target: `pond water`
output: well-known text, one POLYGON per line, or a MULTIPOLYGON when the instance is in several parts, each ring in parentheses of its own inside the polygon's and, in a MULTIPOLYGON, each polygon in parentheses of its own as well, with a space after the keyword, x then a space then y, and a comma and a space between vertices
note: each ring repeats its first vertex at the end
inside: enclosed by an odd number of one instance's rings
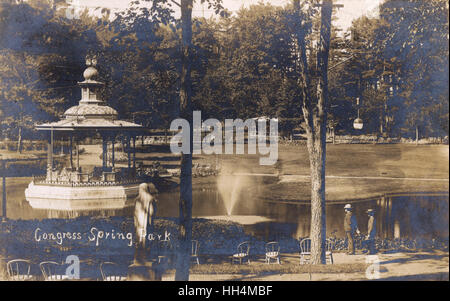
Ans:
MULTIPOLYGON (((367 228, 367 218, 366 209, 376 209, 377 231, 378 236, 382 238, 408 238, 412 239, 421 238, 449 238, 449 195, 447 191, 442 193, 424 193, 385 195, 366 200, 353 201, 354 212, 361 232, 366 234, 367 228)), ((236 195, 237 200, 233 210, 233 215, 263 217, 255 218, 256 222, 244 225, 244 229, 249 233, 266 240, 276 240, 286 236, 296 238, 309 236, 310 226, 310 204, 303 202, 273 202, 262 200, 256 192, 252 194, 247 191, 242 191, 236 195)), ((63 211, 34 209, 25 201, 24 197, 7 197, 7 216, 11 219, 75 218, 81 216, 132 216, 134 208, 128 208, 113 210, 63 211)), ((193 194, 193 217, 210 217, 227 215, 227 208, 223 200, 224 196, 216 189, 194 189, 193 194)), ((344 237, 343 224, 344 212, 343 207, 346 202, 331 202, 326 205, 327 221, 327 236, 331 235, 334 230, 337 237, 344 237)), ((158 197, 157 215, 161 217, 178 217, 178 191, 160 193, 158 197)), ((27 183, 22 185, 16 185, 12 188, 19 194, 26 189, 27 183)))

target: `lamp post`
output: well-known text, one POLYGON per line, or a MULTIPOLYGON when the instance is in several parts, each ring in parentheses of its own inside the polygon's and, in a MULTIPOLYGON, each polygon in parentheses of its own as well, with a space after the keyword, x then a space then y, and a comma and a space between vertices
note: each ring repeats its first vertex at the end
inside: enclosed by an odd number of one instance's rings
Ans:
POLYGON ((357 102, 357 107, 358 105, 357 113, 357 117, 354 121, 353 126, 355 129, 360 130, 363 128, 363 121, 360 117, 359 99, 360 101, 359 97, 356 98, 357 102))

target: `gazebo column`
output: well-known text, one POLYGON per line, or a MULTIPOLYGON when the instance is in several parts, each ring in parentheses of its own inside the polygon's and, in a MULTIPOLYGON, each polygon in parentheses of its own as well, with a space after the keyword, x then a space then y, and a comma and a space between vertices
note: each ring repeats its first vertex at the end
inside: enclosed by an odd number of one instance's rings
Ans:
POLYGON ((76 146, 77 160, 76 169, 78 173, 80 170, 80 164, 79 143, 80 142, 78 138, 76 140, 76 146))
POLYGON ((69 146, 70 162, 70 168, 72 172, 73 169, 73 135, 70 135, 69 140, 69 146))
POLYGON ((111 158, 112 166, 112 171, 114 171, 115 165, 115 137, 113 134, 111 138, 112 148, 112 154, 111 158))
POLYGON ((47 137, 48 137, 47 150, 47 180, 52 180, 53 164, 53 129, 51 129, 51 131, 47 137))
POLYGON ((127 147, 128 163, 128 170, 132 169, 131 168, 131 155, 130 153, 131 149, 130 136, 127 136, 127 147))
POLYGON ((107 138, 106 136, 102 136, 102 144, 103 148, 102 157, 103 162, 102 163, 103 171, 105 171, 107 167, 107 138))

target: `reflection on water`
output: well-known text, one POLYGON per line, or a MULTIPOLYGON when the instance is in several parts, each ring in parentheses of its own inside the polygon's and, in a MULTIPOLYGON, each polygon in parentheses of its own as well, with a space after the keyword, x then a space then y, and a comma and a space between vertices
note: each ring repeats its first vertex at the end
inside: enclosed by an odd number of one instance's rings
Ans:
MULTIPOLYGON (((373 199, 352 202, 360 230, 365 234, 367 230, 367 219, 366 210, 371 208, 376 210, 377 228, 377 235, 382 238, 449 238, 449 193, 438 193, 430 194, 424 193, 422 194, 383 196, 373 199)), ((244 226, 247 231, 268 240, 274 240, 287 236, 296 238, 309 236, 310 226, 310 205, 303 203, 281 203, 261 201, 256 190, 245 190, 240 191, 239 199, 233 211, 234 215, 246 215, 261 216, 269 218, 271 222, 262 222, 244 226)), ((115 210, 63 211, 34 209, 24 200, 18 202, 9 197, 7 209, 8 218, 19 219, 75 218, 81 216, 132 216, 134 207, 115 210)), ((212 216, 222 216, 228 213, 220 195, 216 189, 193 190, 193 217, 212 216)), ((334 229, 338 237, 344 237, 343 226, 344 211, 343 207, 345 203, 328 203, 326 207, 327 219, 327 233, 328 237, 334 229)), ((158 197, 157 215, 161 217, 178 217, 178 203, 179 191, 160 193, 158 197)))
MULTIPOLYGON (((7 198, 7 217, 10 219, 22 219, 27 220, 36 219, 40 220, 50 218, 75 218, 83 216, 107 217, 108 216, 132 216, 135 208, 131 207, 120 209, 107 209, 77 210, 56 210, 38 209, 32 208, 23 196, 20 202, 11 197, 7 198)), ((204 190, 193 190, 193 212, 194 216, 218 215, 225 215, 227 211, 216 189, 204 190)), ((179 211, 178 206, 179 192, 165 192, 158 194, 158 200, 157 215, 161 217, 177 217, 179 211)), ((26 186, 24 186, 23 191, 25 190, 26 186)))
MULTIPOLYGON (((377 221, 377 235, 381 238, 449 238, 449 194, 415 194, 411 195, 384 196, 371 200, 356 201, 352 203, 359 228, 363 234, 367 234, 367 227, 368 217, 366 213, 367 209, 376 209, 375 217, 377 221)), ((266 208, 266 216, 286 225, 280 230, 276 230, 277 228, 269 223, 256 229, 260 231, 264 229, 266 239, 276 239, 278 235, 282 235, 286 233, 296 238, 309 236, 310 228, 310 204, 299 204, 271 203, 266 208)), ((344 203, 330 203, 326 205, 327 223, 327 235, 330 236, 333 230, 339 238, 344 236, 343 224, 344 218, 344 203)))

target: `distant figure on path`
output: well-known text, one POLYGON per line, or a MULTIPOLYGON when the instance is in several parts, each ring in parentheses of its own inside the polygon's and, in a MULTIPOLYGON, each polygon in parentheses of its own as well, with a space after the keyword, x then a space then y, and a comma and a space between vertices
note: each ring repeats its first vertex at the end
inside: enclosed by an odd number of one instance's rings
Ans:
POLYGON ((366 237, 368 248, 369 254, 374 254, 376 253, 375 244, 376 228, 375 211, 374 209, 369 209, 368 208, 367 213, 369 217, 368 222, 368 233, 366 237))
POLYGON ((344 229, 346 233, 346 236, 348 244, 348 250, 347 254, 349 255, 353 255, 355 254, 354 241, 354 233, 360 234, 355 216, 353 216, 352 212, 352 208, 351 204, 346 204, 344 207, 345 212, 344 225, 344 229))
POLYGON ((156 194, 156 189, 153 184, 143 183, 139 185, 139 193, 136 199, 134 217, 134 221, 136 237, 135 263, 144 263, 146 258, 145 253, 145 243, 147 235, 152 230, 153 226, 153 217, 156 212, 156 204, 157 200, 150 192, 151 187, 156 194))

